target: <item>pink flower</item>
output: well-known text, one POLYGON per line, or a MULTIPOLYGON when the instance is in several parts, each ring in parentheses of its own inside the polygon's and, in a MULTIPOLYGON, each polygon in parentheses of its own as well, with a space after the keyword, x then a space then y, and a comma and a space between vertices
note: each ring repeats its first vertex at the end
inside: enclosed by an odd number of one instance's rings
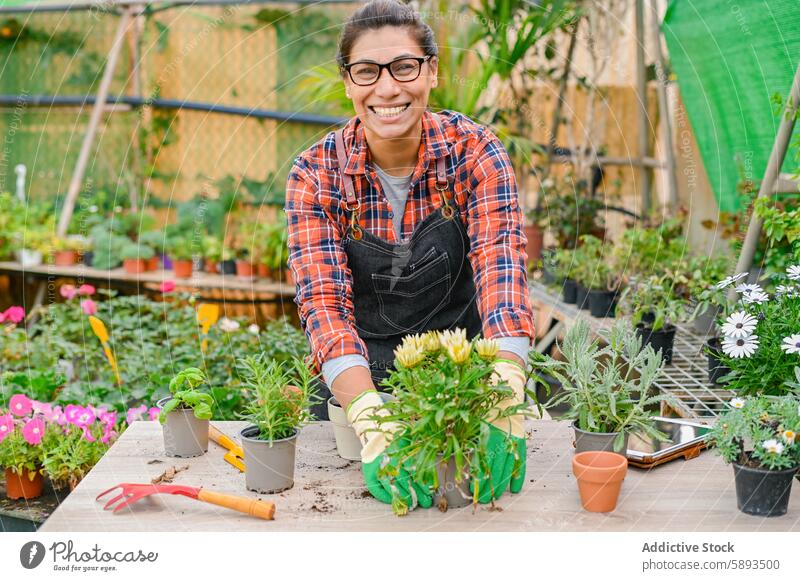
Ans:
POLYGON ((84 411, 84 407, 73 404, 68 404, 65 409, 64 412, 66 420, 69 423, 74 424, 78 416, 84 411))
POLYGON ((92 295, 96 292, 96 288, 89 284, 84 284, 79 287, 77 291, 79 295, 88 296, 92 295))
POLYGON ((1 416, 0 417, 0 442, 2 442, 7 436, 13 432, 14 428, 14 417, 10 414, 6 414, 1 416))
POLYGON ((23 436, 27 443, 33 445, 37 445, 41 442, 44 432, 45 424, 40 418, 35 418, 28 421, 22 429, 23 436))
POLYGON ((80 305, 85 315, 93 315, 97 312, 97 308, 96 304, 93 300, 89 299, 85 299, 80 302, 80 305))
POLYGON ((165 294, 173 292, 175 288, 175 282, 171 280, 163 281, 159 288, 161 292, 165 294))
POLYGON ((92 443, 96 441, 96 439, 93 435, 90 430, 88 426, 84 426, 82 427, 83 435, 84 439, 89 442, 92 443))
POLYGON ((55 423, 61 426, 66 425, 67 421, 66 416, 61 407, 62 406, 55 406, 49 416, 46 413, 45 419, 50 422, 55 423))
POLYGON ((18 417, 26 416, 31 413, 33 408, 32 401, 26 396, 22 394, 15 394, 10 398, 9 405, 11 413, 18 417))
POLYGON ((51 404, 41 402, 33 400, 32 403, 32 407, 34 412, 43 415, 47 419, 52 416, 52 408, 51 404))
POLYGON ((5 320, 9 320, 13 323, 17 324, 25 319, 25 312, 23 308, 19 306, 11 306, 4 312, 4 316, 5 320))
POLYGON ((94 413, 87 407, 82 409, 76 416, 73 422, 76 426, 83 428, 90 426, 94 422, 96 418, 94 413))
POLYGON ((127 424, 131 424, 135 421, 141 419, 141 415, 147 411, 147 406, 143 404, 137 407, 128 409, 126 415, 127 424))
POLYGON ((158 420, 160 412, 160 409, 156 407, 151 407, 148 411, 149 420, 152 421, 158 420))
POLYGON ((78 291, 76 289, 74 285, 69 284, 65 284, 60 287, 59 292, 62 297, 68 300, 72 299, 76 295, 78 291))
POLYGON ((105 411, 100 414, 99 418, 101 423, 105 426, 111 426, 112 428, 116 425, 117 419, 117 411, 107 412, 105 411))

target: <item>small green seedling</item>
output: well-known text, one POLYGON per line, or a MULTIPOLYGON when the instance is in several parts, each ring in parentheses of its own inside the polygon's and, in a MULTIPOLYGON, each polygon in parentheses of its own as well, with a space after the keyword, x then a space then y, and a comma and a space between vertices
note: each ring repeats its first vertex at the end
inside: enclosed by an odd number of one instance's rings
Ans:
POLYGON ((164 406, 159 416, 159 420, 163 425, 166 421, 167 414, 177 409, 192 409, 196 418, 203 420, 211 420, 213 399, 209 394, 199 391, 198 387, 207 381, 205 373, 198 368, 190 367, 180 372, 170 381, 169 388, 172 397, 164 406))

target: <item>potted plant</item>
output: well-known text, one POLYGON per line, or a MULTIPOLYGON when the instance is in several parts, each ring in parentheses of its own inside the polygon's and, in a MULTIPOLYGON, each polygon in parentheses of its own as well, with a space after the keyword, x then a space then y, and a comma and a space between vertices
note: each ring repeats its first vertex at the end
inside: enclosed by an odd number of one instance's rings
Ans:
POLYGON ((43 261, 43 252, 48 249, 49 234, 45 231, 41 230, 34 226, 29 226, 22 231, 16 232, 13 236, 17 248, 16 255, 17 259, 23 267, 29 268, 41 265, 43 261))
POLYGON ((123 262, 123 266, 127 274, 136 274, 148 271, 148 261, 155 256, 154 250, 148 246, 135 243, 131 241, 122 248, 119 255, 123 262))
POLYGON ((238 277, 251 279, 254 278, 256 266, 252 259, 248 250, 246 249, 241 249, 237 252, 236 267, 236 274, 238 277))
POLYGON ((628 463, 626 457, 612 452, 604 451, 584 451, 574 455, 572 461, 573 473, 577 480, 581 502, 586 511, 604 513, 613 511, 616 507, 621 486, 627 472, 628 463))
POLYGON ((51 240, 49 248, 53 262, 57 266, 74 266, 78 261, 79 252, 85 248, 85 243, 81 238, 72 236, 64 237, 54 236, 51 240))
POLYGON ((191 278, 193 270, 193 250, 190 236, 182 234, 175 234, 167 239, 166 249, 172 262, 172 267, 175 274, 176 278, 191 278))
POLYGON ((236 269, 235 252, 230 247, 223 245, 221 253, 221 259, 219 263, 219 272, 224 275, 236 274, 236 269))
POLYGON ((33 412, 33 401, 21 394, 16 394, 10 398, 8 411, 0 416, 0 464, 5 472, 7 496, 13 500, 22 498, 27 500, 41 496, 43 488, 42 466, 43 452, 41 442, 46 430, 46 425, 43 419, 33 412))
POLYGON ((546 183, 542 183, 543 189, 540 193, 540 198, 539 203, 526 212, 527 223, 522 227, 526 237, 526 246, 527 260, 529 265, 536 264, 541 260, 544 243, 544 234, 548 221, 548 211, 543 203, 545 195, 544 188, 546 183))
MULTIPOLYGON (((348 421, 346 412, 339 404, 333 396, 328 399, 327 404, 328 418, 332 424, 338 454, 343 458, 348 460, 361 461, 361 456, 362 444, 355 431, 352 424, 348 421)), ((387 393, 381 393, 380 395, 385 402, 394 399, 392 395, 387 393)))
POLYGON ((775 293, 771 296, 756 284, 740 284, 734 288, 739 298, 720 328, 722 336, 720 362, 730 370, 724 379, 727 388, 735 390, 739 396, 758 395, 783 395, 793 391, 791 383, 795 378, 795 369, 800 363, 800 266, 791 266, 780 280, 775 293))
POLYGON ((560 248, 575 248, 579 243, 580 237, 585 234, 599 234, 604 231, 604 225, 603 218, 604 204, 602 200, 592 198, 585 181, 575 179, 573 175, 568 175, 563 178, 555 179, 546 199, 545 206, 548 216, 548 224, 549 230, 557 241, 560 248))
POLYGON ((183 370, 173 377, 169 385, 170 396, 160 399, 157 406, 161 409, 159 420, 163 427, 165 452, 167 456, 180 457, 193 457, 203 455, 208 450, 208 430, 212 412, 213 397, 199 390, 199 386, 207 382, 204 372, 198 368, 190 367, 183 370))
POLYGON ((579 285, 577 295, 577 301, 581 308, 589 309, 592 316, 599 317, 615 317, 616 303, 621 281, 620 273, 622 269, 612 263, 612 254, 601 240, 591 235, 585 235, 581 237, 582 244, 574 251, 575 277, 579 285), (582 295, 586 297, 581 304, 582 295))
POLYGON ((287 361, 269 360, 262 355, 245 357, 239 361, 240 374, 252 397, 239 416, 253 424, 240 431, 246 469, 245 479, 247 490, 270 495, 293 487, 297 437, 301 427, 314 419, 309 408, 319 400, 313 390, 314 377, 300 357, 287 361))
POLYGON ((642 279, 632 278, 621 296, 618 306, 622 312, 630 316, 645 345, 651 345, 656 352, 660 351, 665 363, 671 363, 673 352, 676 324, 688 320, 688 314, 685 300, 679 297, 676 291, 676 285, 679 281, 670 274, 650 276, 642 279))
POLYGON ((557 285, 561 287, 561 293, 563 302, 567 304, 576 304, 577 300, 577 284, 575 280, 575 266, 574 262, 573 251, 568 249, 557 249, 553 255, 555 280, 557 285))
POLYGON ((153 255, 146 260, 146 271, 154 271, 159 269, 161 258, 165 251, 166 233, 162 230, 149 230, 139 235, 138 240, 141 244, 153 249, 153 255))
POLYGON ((598 339, 590 340, 588 323, 579 319, 568 331, 560 347, 563 360, 531 351, 530 360, 536 375, 548 375, 561 382, 562 392, 547 402, 548 409, 567 402, 570 408, 561 418, 571 420, 575 435, 576 452, 600 450, 626 454, 628 435, 633 431, 641 432, 654 439, 665 442, 666 436, 654 427, 650 408, 666 398, 662 395, 649 395, 654 383, 662 372, 663 366, 661 357, 649 346, 642 347, 641 338, 626 321, 617 320, 608 334, 608 344, 601 347, 598 339))
POLYGON ((717 319, 727 305, 727 285, 721 284, 729 280, 734 283, 741 278, 746 277, 746 273, 733 277, 724 278, 730 263, 728 257, 707 257, 697 256, 690 258, 687 265, 688 277, 688 290, 690 299, 694 304, 694 309, 691 315, 694 329, 698 334, 705 335, 713 334, 716 329, 717 319))
POLYGON ((222 258, 222 251, 223 249, 222 242, 217 236, 207 235, 203 241, 203 248, 205 271, 212 274, 217 274, 219 271, 219 264, 222 258))
POLYGON ((68 405, 64 411, 58 406, 49 409, 50 421, 42 443, 43 453, 43 468, 54 489, 67 488, 72 491, 98 462, 114 442, 122 428, 117 421, 117 412, 91 406, 68 405))
POLYGON ((797 406, 800 402, 794 394, 780 397, 759 396, 747 398, 733 398, 729 404, 731 408, 721 415, 707 437, 726 462, 733 464, 738 508, 747 514, 759 516, 781 516, 787 512, 792 482, 800 464, 800 411, 797 406))
MULTIPOLYGON (((489 434, 488 420, 502 402, 513 399, 514 391, 504 382, 493 384, 491 379, 498 350, 496 341, 476 339, 468 342, 464 329, 440 332, 433 331, 422 335, 407 335, 395 352, 395 368, 382 384, 396 398, 383 405, 389 414, 375 417, 379 423, 398 423, 400 430, 388 452, 392 461, 382 469, 384 477, 394 478, 397 466, 413 465, 417 482, 432 483, 433 499, 441 511, 451 507, 461 507, 476 501, 480 492, 475 485, 470 493, 470 482, 489 471, 489 453, 487 445, 489 434)), ((527 403, 506 406, 495 419, 521 414, 530 414, 527 403)), ((398 495, 393 498, 392 507, 395 514, 402 515, 409 509, 398 495)), ((535 399, 535 393, 527 391, 528 395, 535 399)), ((508 446, 514 447, 509 439, 508 446)))

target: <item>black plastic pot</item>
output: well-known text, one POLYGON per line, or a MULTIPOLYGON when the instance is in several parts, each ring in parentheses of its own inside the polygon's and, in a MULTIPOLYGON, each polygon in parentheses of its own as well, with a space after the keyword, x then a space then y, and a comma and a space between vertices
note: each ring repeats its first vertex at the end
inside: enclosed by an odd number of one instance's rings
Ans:
POLYGON ((706 352, 708 359, 708 371, 709 383, 713 385, 719 384, 721 378, 728 374, 731 370, 719 360, 722 352, 721 347, 721 340, 717 337, 713 337, 706 342, 706 352))
POLYGON ((643 346, 649 344, 657 352, 660 350, 665 363, 669 364, 672 360, 673 351, 676 328, 674 325, 669 325, 657 331, 654 331, 640 323, 636 328, 643 341, 643 346))
POLYGON ((230 260, 224 260, 219 262, 219 270, 220 274, 231 275, 236 275, 236 261, 232 259, 230 260))
POLYGON ((588 289, 580 283, 576 283, 576 304, 579 309, 584 310, 589 310, 588 289))
POLYGON ((769 470, 758 468, 753 468, 733 463, 738 508, 743 512, 750 515, 770 517, 783 515, 787 512, 792 483, 799 467, 783 470, 769 470))
POLYGON ((574 280, 570 279, 565 279, 562 289, 562 299, 564 303, 569 304, 575 304, 577 297, 577 284, 574 280))
POLYGON ((82 256, 82 262, 85 266, 90 267, 92 266, 94 253, 92 252, 94 251, 86 251, 82 256))
MULTIPOLYGON (((554 378, 546 374, 539 372, 534 372, 549 385, 549 395, 547 395, 547 390, 543 384, 536 382, 536 393, 538 401, 544 406, 548 402, 557 396, 563 391, 562 384, 554 378)), ((563 402, 556 406, 546 409, 553 419, 559 417, 569 411, 570 407, 569 402, 563 402)))
POLYGON ((590 314, 595 317, 601 318, 608 317, 615 317, 616 305, 618 294, 617 290, 611 291, 591 289, 588 292, 588 299, 590 314))

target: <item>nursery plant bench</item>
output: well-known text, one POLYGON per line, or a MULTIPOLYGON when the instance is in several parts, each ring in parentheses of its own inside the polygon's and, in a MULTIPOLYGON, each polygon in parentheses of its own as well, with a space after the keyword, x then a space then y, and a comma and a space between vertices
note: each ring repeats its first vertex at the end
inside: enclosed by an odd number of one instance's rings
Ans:
MULTIPOLYGON (((671 364, 665 365, 664 374, 654 383, 661 392, 672 396, 674 404, 662 406, 662 415, 668 415, 672 412, 683 418, 712 422, 726 406, 731 397, 730 391, 709 384, 708 378, 707 359, 702 347, 708 337, 697 334, 691 326, 678 325, 671 364)), ((565 303, 544 285, 534 280, 529 280, 529 290, 533 308, 537 313, 540 326, 543 320, 549 322, 548 330, 533 348, 545 352, 559 336, 577 320, 585 321, 594 335, 599 336, 611 328, 615 319, 592 317, 588 311, 578 309, 576 305, 565 303)))
POLYGON ((55 510, 59 503, 67 493, 54 492, 49 485, 45 487, 43 495, 35 499, 25 500, 10 500, 5 495, 5 483, 0 481, 0 532, 32 532, 37 530, 55 510))
MULTIPOLYGON (((299 436, 294 488, 282 493, 259 496, 276 504, 275 520, 265 521, 179 496, 156 495, 140 501, 116 514, 102 510, 103 503, 94 499, 100 492, 120 483, 147 483, 170 467, 190 467, 176 474, 172 483, 259 498, 245 489, 244 475, 223 460, 224 449, 210 441, 207 455, 186 460, 163 456, 162 428, 158 422, 134 422, 39 530, 47 532, 90 531, 520 531, 780 531, 800 530, 800 495, 792 494, 787 516, 767 519, 748 516, 737 510, 732 469, 709 451, 690 461, 678 460, 648 471, 630 468, 616 510, 608 514, 587 513, 581 509, 576 483, 571 471, 572 437, 566 422, 546 420, 528 422, 529 444, 527 483, 518 495, 505 494, 494 506, 482 505, 440 512, 435 508, 411 511, 406 517, 394 517, 389 506, 372 499, 364 486, 359 464, 338 457, 330 423, 320 422, 303 428, 299 436)), ((222 431, 237 439, 244 422, 213 422, 222 431)))

